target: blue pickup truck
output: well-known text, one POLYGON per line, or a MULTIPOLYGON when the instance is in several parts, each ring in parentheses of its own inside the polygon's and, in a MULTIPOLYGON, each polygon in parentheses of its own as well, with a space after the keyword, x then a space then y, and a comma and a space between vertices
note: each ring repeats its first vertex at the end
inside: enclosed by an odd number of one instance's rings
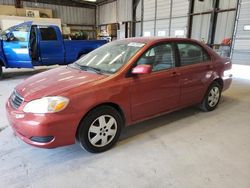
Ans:
POLYGON ((19 25, 10 28, 0 33, 0 79, 3 71, 1 67, 12 68, 32 68, 35 66, 45 66, 58 64, 60 65, 64 65, 72 63, 80 57, 101 46, 108 42, 105 40, 64 40, 62 36, 61 32, 58 26, 46 26, 32 25, 32 22, 26 22, 19 25))

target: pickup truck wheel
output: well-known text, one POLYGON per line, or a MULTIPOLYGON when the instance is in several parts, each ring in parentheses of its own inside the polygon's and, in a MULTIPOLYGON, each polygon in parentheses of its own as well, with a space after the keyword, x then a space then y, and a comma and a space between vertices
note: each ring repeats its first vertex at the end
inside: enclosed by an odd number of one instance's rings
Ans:
POLYGON ((2 79, 3 75, 3 70, 1 64, 0 66, 0 79, 2 79))
POLYGON ((112 147, 113 147, 119 138, 123 121, 121 114, 115 109, 113 107, 107 106, 101 106, 91 111, 84 119, 80 125, 77 135, 76 135, 81 147, 90 152, 94 153, 98 153, 103 152, 110 149, 112 147))
POLYGON ((221 85, 217 82, 213 82, 209 87, 205 96, 201 104, 200 105, 200 109, 204 111, 211 111, 215 109, 218 105, 221 97, 221 85))

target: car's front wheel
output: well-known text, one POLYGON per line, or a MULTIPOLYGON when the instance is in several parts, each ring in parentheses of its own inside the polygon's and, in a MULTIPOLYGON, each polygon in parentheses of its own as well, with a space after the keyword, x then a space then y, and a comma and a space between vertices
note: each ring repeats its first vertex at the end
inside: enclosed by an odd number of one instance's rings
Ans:
POLYGON ((208 89, 206 94, 201 104, 200 103, 200 108, 204 111, 211 111, 215 109, 218 105, 221 97, 221 85, 217 82, 213 82, 208 89))
POLYGON ((121 128, 123 124, 123 120, 121 115, 117 110, 112 107, 108 106, 101 106, 89 112, 80 125, 77 135, 77 139, 82 147, 88 151, 94 153, 104 152, 105 151, 109 149, 116 143, 119 138, 121 130, 121 128))

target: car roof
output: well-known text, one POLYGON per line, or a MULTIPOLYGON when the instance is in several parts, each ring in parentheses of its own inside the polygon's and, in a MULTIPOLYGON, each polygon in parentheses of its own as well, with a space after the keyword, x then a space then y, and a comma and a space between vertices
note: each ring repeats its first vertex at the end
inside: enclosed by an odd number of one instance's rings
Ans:
POLYGON ((193 39, 185 38, 175 38, 159 37, 133 37, 135 38, 130 38, 119 40, 122 41, 127 41, 132 42, 145 43, 149 44, 150 43, 167 42, 167 41, 169 42, 173 41, 194 42, 199 42, 193 39))
POLYGON ((220 57, 213 49, 206 45, 206 44, 194 39, 186 38, 177 38, 159 37, 132 37, 134 38, 129 38, 117 40, 117 42, 131 42, 144 43, 150 46, 152 46, 158 43, 165 42, 190 42, 198 44, 204 48, 208 52, 212 55, 217 58, 221 58, 220 57))

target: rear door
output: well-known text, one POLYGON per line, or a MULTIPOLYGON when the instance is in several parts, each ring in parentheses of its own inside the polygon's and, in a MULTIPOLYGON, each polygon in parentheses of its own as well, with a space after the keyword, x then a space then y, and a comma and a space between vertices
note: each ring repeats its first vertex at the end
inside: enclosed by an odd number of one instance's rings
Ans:
POLYGON ((24 23, 19 25, 11 28, 7 34, 8 40, 4 41, 3 42, 3 49, 7 63, 8 67, 19 68, 32 68, 32 62, 29 51, 29 43, 30 33, 32 22, 26 22, 24 23))
POLYGON ((213 67, 213 64, 209 55, 202 46, 192 42, 178 42, 177 47, 179 55, 179 70, 180 74, 181 94, 181 104, 185 106, 185 105, 189 105, 197 103, 200 103, 206 91, 208 84, 210 80, 213 67))
POLYGON ((55 27, 51 26, 40 26, 38 27, 39 31, 39 36, 38 34, 39 40, 39 45, 40 61, 41 59, 43 65, 63 64, 64 62, 64 57, 65 57, 63 40, 59 28, 58 31, 55 27))

